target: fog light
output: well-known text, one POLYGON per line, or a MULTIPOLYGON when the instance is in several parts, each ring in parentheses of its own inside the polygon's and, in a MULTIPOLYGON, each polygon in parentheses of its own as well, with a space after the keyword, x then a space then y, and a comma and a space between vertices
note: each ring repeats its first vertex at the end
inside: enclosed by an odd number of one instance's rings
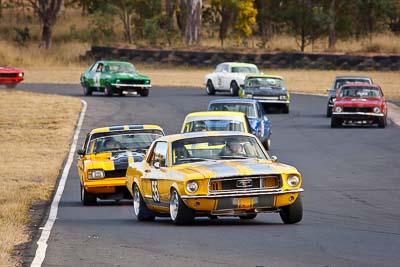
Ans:
POLYGON ((186 190, 191 193, 195 193, 198 189, 198 185, 196 181, 191 181, 187 183, 186 186, 186 190))
POLYGON ((288 200, 291 202, 294 201, 294 197, 292 196, 290 196, 288 200))

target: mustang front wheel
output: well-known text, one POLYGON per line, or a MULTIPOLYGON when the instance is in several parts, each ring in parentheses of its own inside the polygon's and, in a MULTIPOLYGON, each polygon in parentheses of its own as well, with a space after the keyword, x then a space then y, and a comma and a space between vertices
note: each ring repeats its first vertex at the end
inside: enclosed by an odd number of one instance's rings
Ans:
POLYGON ((213 85, 211 80, 208 80, 206 86, 206 93, 209 95, 215 95, 215 89, 213 85))
POLYGON ((97 204, 97 199, 96 195, 95 195, 91 193, 87 192, 82 184, 80 185, 81 191, 81 202, 84 206, 95 205, 97 204))
POLYGON ((302 219, 303 214, 303 210, 302 201, 300 196, 298 196, 296 200, 293 204, 282 207, 279 213, 282 220, 285 224, 292 224, 300 222, 302 219))
POLYGON ((177 225, 183 225, 192 223, 192 222, 194 218, 194 211, 191 209, 187 207, 178 194, 178 193, 175 188, 171 190, 170 203, 170 216, 172 220, 173 223, 177 225))
POLYGON ((155 216, 153 212, 148 209, 140 193, 140 191, 137 185, 135 184, 133 189, 134 193, 133 200, 133 205, 134 211, 136 218, 140 221, 151 221, 155 219, 155 216))
POLYGON ((145 88, 143 90, 142 88, 139 92, 140 96, 145 97, 147 97, 149 94, 149 89, 145 88))
POLYGON ((271 139, 270 134, 264 142, 263 145, 266 150, 269 150, 271 145, 271 139))

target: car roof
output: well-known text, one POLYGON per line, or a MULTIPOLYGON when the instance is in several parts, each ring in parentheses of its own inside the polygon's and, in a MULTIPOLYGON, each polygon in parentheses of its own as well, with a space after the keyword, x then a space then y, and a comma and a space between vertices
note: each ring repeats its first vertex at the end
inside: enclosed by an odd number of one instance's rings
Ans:
POLYGON ((230 66, 234 66, 238 67, 243 66, 250 66, 254 67, 254 66, 258 68, 255 64, 243 62, 224 62, 217 65, 224 64, 229 64, 230 66))
POLYGON ((197 117, 245 117, 245 114, 241 112, 231 111, 203 111, 199 112, 195 112, 189 113, 186 117, 186 118, 197 117))
POLYGON ((342 76, 337 76, 336 75, 335 80, 340 79, 367 79, 371 80, 372 79, 368 76, 358 75, 340 75, 342 76))
POLYGON ((245 136, 257 138, 255 136, 249 133, 240 132, 234 131, 208 131, 204 132, 197 132, 185 133, 169 135, 161 137, 156 141, 173 142, 179 140, 193 138, 202 137, 206 137, 206 136, 210 137, 219 136, 245 136))
POLYGON ((130 64, 133 64, 130 62, 122 61, 106 60, 101 60, 96 63, 102 63, 106 64, 115 63, 130 64))
POLYGON ((276 75, 262 74, 250 74, 245 77, 247 78, 275 78, 283 80, 283 77, 281 76, 276 75))
POLYGON ((149 129, 152 130, 159 130, 163 132, 163 130, 160 126, 156 125, 149 125, 136 124, 132 125, 121 125, 104 127, 92 129, 89 134, 108 132, 122 131, 135 130, 149 129))
POLYGON ((350 83, 342 85, 341 89, 342 88, 347 87, 369 87, 380 88, 379 86, 375 84, 363 83, 350 83))
POLYGON ((252 99, 246 99, 234 98, 232 99, 219 99, 211 100, 209 103, 209 105, 215 103, 239 103, 249 103, 254 104, 258 102, 258 100, 252 99))

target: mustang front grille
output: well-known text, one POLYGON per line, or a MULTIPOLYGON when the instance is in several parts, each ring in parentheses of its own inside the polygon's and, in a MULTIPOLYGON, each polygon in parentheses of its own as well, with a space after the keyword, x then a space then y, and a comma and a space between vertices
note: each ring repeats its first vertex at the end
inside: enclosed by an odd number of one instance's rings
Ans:
POLYGON ((125 177, 126 175, 126 169, 123 169, 121 170, 105 171, 105 178, 110 178, 125 177))
POLYGON ((120 80, 120 82, 118 83, 125 84, 138 84, 142 85, 140 84, 145 84, 145 81, 143 80, 120 80))
POLYGON ((209 186, 209 193, 213 194, 235 192, 256 192, 260 190, 272 189, 276 189, 281 187, 281 179, 280 175, 262 175, 260 176, 246 176, 234 177, 218 178, 214 178, 210 179, 209 186))
POLYGON ((18 74, 16 73, 0 73, 0 78, 12 78, 17 77, 18 74))
POLYGON ((372 108, 368 107, 344 107, 343 110, 343 112, 365 112, 367 113, 372 112, 372 108))

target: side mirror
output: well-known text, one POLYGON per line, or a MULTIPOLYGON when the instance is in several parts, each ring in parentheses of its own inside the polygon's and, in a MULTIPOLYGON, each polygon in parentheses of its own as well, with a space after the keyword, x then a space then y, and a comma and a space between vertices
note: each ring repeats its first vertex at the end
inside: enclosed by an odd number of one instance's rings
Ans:
POLYGON ((326 90, 329 94, 331 91, 330 87, 329 89, 326 89, 326 90))
POLYGON ((157 169, 159 169, 161 167, 160 162, 157 161, 153 163, 153 166, 157 169))
POLYGON ((85 155, 85 150, 83 149, 78 149, 77 152, 77 154, 81 156, 85 155))
POLYGON ((277 156, 274 155, 272 156, 271 157, 272 162, 276 162, 278 160, 277 156))

